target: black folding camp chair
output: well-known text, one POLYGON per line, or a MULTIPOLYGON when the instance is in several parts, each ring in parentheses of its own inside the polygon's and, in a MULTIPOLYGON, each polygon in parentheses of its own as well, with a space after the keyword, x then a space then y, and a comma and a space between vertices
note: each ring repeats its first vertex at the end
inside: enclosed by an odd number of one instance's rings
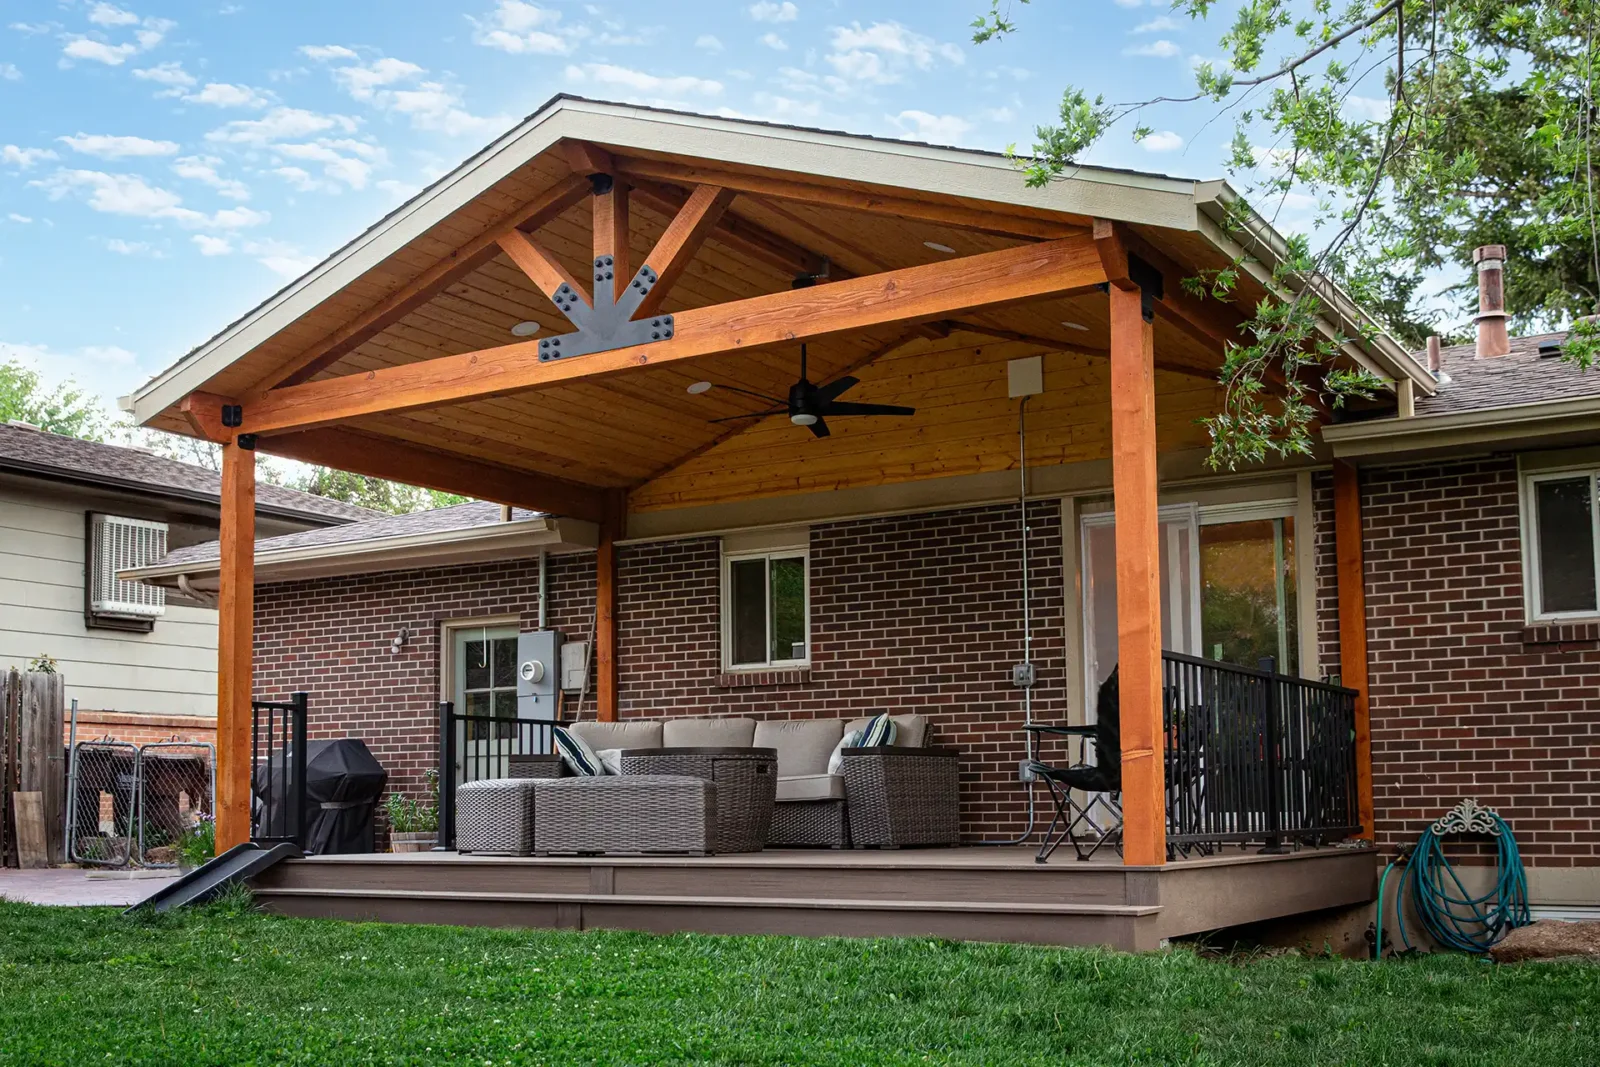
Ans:
POLYGON ((1116 668, 1098 690, 1096 722, 1088 726, 1051 726, 1049 733, 1080 738, 1079 761, 1067 767, 1057 767, 1035 759, 1030 762, 1031 772, 1048 787, 1055 811, 1036 856, 1036 862, 1045 864, 1063 841, 1070 841, 1079 860, 1088 860, 1108 841, 1120 850, 1123 824, 1120 803, 1121 771, 1120 718, 1118 672, 1116 668), (1073 790, 1093 794, 1081 805, 1073 795, 1073 790), (1095 761, 1089 762, 1087 748, 1093 744, 1095 761))

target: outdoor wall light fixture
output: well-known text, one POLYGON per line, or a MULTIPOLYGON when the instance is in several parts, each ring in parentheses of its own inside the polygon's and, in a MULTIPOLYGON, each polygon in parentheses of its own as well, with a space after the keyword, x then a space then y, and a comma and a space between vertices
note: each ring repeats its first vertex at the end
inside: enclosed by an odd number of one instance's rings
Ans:
POLYGON ((398 655, 403 647, 407 644, 409 637, 409 629, 402 627, 391 641, 391 655, 398 655))
POLYGON ((509 332, 514 336, 521 338, 529 337, 535 335, 541 328, 540 322, 532 321, 523 321, 517 323, 511 327, 509 332))

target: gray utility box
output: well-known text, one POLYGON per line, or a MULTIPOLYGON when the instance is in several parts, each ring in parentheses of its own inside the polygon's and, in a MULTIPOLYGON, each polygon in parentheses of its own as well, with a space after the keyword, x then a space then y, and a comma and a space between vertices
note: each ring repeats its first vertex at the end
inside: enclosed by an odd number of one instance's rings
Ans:
POLYGON ((557 710, 557 696, 560 679, 561 634, 553 629, 519 633, 517 664, 517 706, 519 718, 552 718, 557 710))

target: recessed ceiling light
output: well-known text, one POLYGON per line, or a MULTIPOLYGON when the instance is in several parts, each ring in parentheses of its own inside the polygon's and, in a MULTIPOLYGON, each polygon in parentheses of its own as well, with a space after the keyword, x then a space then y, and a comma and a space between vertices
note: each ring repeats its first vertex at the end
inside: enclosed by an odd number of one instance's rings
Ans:
POLYGON ((940 243, 932 241, 924 241, 924 246, 929 249, 938 252, 946 254, 952 254, 956 251, 953 247, 940 243))
POLYGON ((1061 321, 1062 326, 1073 330, 1086 332, 1090 329, 1085 325, 1071 321, 1061 321))
POLYGON ((541 324, 535 321, 522 321, 511 327, 510 332, 513 336, 520 337, 529 337, 535 335, 541 328, 541 324))
POLYGON ((708 381, 700 381, 690 384, 687 388, 687 392, 692 395, 699 395, 708 391, 712 388, 712 384, 708 381))

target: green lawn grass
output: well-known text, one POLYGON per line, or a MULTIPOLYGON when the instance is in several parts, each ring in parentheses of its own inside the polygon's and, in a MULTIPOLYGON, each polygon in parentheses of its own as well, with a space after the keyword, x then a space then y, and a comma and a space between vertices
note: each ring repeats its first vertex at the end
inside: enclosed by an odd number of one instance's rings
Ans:
POLYGON ((1458 956, 1373 963, 1291 957, 1218 961, 1183 950, 1150 955, 913 940, 821 940, 495 930, 291 920, 222 907, 135 922, 107 909, 46 908, 0 902, 0 1064, 542 1064, 1167 1064, 1538 1065, 1600 1063, 1600 968, 1571 965, 1495 966, 1458 956))

